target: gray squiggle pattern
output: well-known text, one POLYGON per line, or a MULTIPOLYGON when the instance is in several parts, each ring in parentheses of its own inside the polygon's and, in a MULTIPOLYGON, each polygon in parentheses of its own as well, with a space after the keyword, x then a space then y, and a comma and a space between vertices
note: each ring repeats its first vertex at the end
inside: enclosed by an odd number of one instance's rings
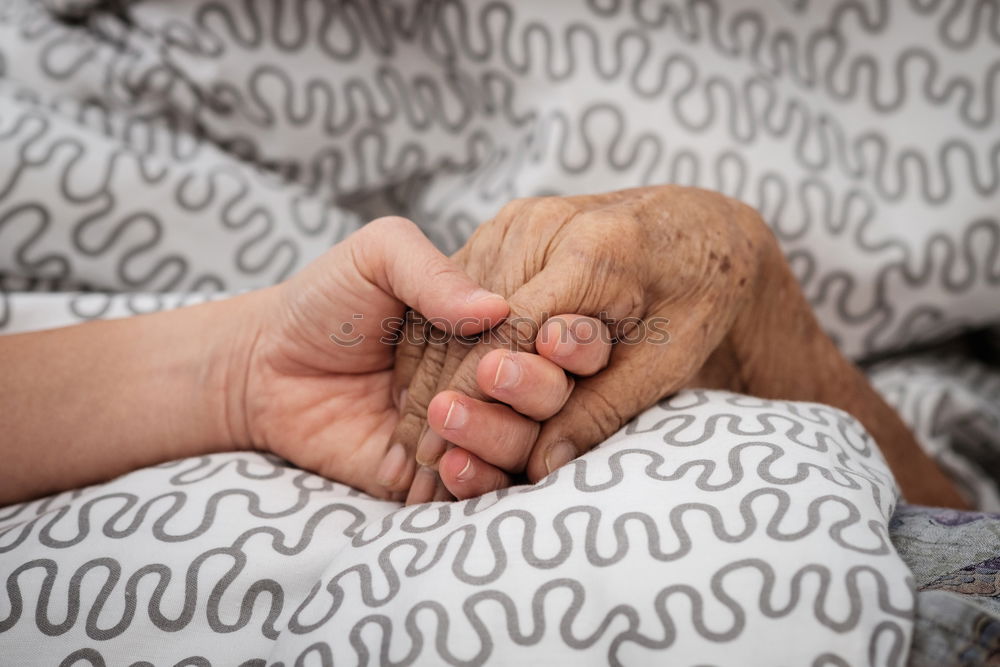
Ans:
MULTIPOLYGON (((575 0, 513 3, 501 0, 338 0, 127 2, 2 0, 0 18, 0 326, 16 331, 32 326, 13 292, 62 290, 152 292, 231 291, 269 284, 291 273, 375 212, 409 214, 445 249, 455 250, 475 227, 515 196, 596 191, 674 181, 716 189, 755 205, 772 225, 820 318, 849 354, 857 356, 894 349, 1000 318, 1000 8, 995 0, 838 0, 831 2, 763 2, 756 0, 575 0)), ((57 307, 80 319, 64 300, 57 307)))
POLYGON ((914 601, 912 577, 889 541, 887 525, 897 498, 891 475, 867 434, 850 416, 824 406, 759 400, 722 392, 687 391, 643 413, 605 444, 534 486, 517 487, 461 503, 432 503, 408 508, 376 500, 259 454, 236 453, 184 460, 135 472, 110 483, 0 510, 0 653, 9 664, 171 665, 436 664, 769 664, 903 665, 908 654, 914 601))
POLYGON ((880 364, 871 370, 871 381, 909 425, 925 450, 948 472, 978 510, 1000 513, 1000 371, 994 366, 970 359, 954 351, 927 353, 880 364))

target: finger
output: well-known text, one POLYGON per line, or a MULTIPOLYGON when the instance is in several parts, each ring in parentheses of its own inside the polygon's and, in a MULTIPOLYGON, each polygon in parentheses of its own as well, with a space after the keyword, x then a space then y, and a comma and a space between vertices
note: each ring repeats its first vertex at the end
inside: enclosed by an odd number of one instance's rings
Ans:
POLYGON ((606 366, 612 350, 611 336, 606 324, 598 319, 581 315, 558 315, 543 322, 535 341, 536 352, 541 356, 553 362, 566 371, 581 376, 587 376, 595 374, 606 366))
POLYGON ((597 375, 578 380, 572 394, 560 412, 544 423, 525 470, 530 480, 536 481, 603 441, 619 429, 630 419, 662 398, 679 390, 701 366, 713 345, 707 345, 698 338, 701 318, 693 317, 689 330, 672 339, 649 333, 645 341, 614 346, 607 369, 597 375))
POLYGON ((641 287, 634 277, 627 275, 617 276, 615 280, 607 280, 601 288, 583 288, 579 285, 589 285, 590 281, 585 274, 580 273, 578 258, 574 255, 571 260, 561 259, 547 266, 513 294, 509 300, 511 310, 507 320, 482 335, 482 341, 464 357, 448 383, 447 388, 474 399, 484 400, 489 397, 480 388, 478 380, 478 365, 493 348, 535 353, 536 334, 540 323, 549 319, 549 313, 580 313, 593 316, 600 315, 614 321, 625 319, 638 319, 643 313, 644 304, 640 297, 641 287))
POLYGON ((412 484, 407 495, 405 503, 407 506, 431 501, 436 493, 438 476, 435 470, 425 467, 419 467, 414 476, 412 484))
POLYGON ((475 454, 486 461, 509 472, 522 472, 539 431, 539 424, 519 414, 506 405, 482 402, 449 390, 437 395, 430 403, 427 416, 430 427, 444 439, 475 454))
POLYGON ((436 486, 432 501, 437 502, 450 502, 456 500, 456 499, 443 482, 439 475, 436 481, 436 486))
POLYGON ((457 499, 461 500, 476 497, 511 485, 511 479, 508 474, 462 448, 457 447, 449 450, 442 458, 439 465, 439 474, 444 485, 457 499))
POLYGON ((426 343, 421 324, 423 317, 411 310, 407 310, 402 324, 399 331, 399 337, 395 344, 392 380, 392 395, 394 403, 402 416, 405 409, 408 389, 424 355, 426 343))
MULTIPOLYGON (((600 243, 595 250, 584 247, 585 251, 593 250, 596 262, 602 267, 603 275, 595 277, 592 270, 582 267, 579 258, 580 249, 568 246, 564 252, 554 254, 549 264, 515 292, 510 301, 511 305, 517 302, 517 308, 511 310, 508 320, 483 334, 483 341, 465 354, 454 373, 441 376, 448 379, 447 387, 473 399, 487 400, 488 396, 480 390, 477 380, 478 363, 490 350, 499 348, 534 352, 534 342, 539 323, 547 319, 549 313, 581 313, 585 315, 600 315, 610 320, 641 316, 644 307, 642 286, 638 277, 602 253, 600 243)), ((417 460, 424 464, 435 465, 446 448, 446 439, 432 429, 425 429, 417 447, 417 460)), ((490 461, 491 452, 475 452, 490 461)), ((403 424, 403 427, 418 430, 419 426, 403 424)))
POLYGON ((409 488, 415 471, 415 461, 403 444, 397 442, 390 446, 376 473, 376 482, 388 490, 391 496, 400 493, 409 488))
POLYGON ((540 421, 548 418, 558 412, 570 395, 574 381, 555 363, 534 354, 501 350, 492 350, 483 357, 477 368, 477 383, 483 393, 508 405, 514 410, 531 419, 540 421))
MULTIPOLYGON (((468 352, 472 345, 459 338, 452 338, 447 341, 446 351, 438 366, 432 372, 436 374, 436 385, 431 397, 446 389, 452 376, 468 352)), ((448 444, 446 440, 428 426, 426 419, 426 406, 422 413, 422 428, 416 444, 415 457, 418 463, 435 469, 441 456, 445 453, 448 444)), ((419 372, 424 373, 423 368, 419 372)))
POLYGON ((412 221, 400 217, 390 216, 371 221, 356 234, 350 246, 354 267, 365 279, 424 315, 437 326, 451 325, 452 330, 464 335, 473 334, 498 323, 507 315, 509 308, 503 297, 484 289, 470 278, 457 263, 440 252, 412 221))
MULTIPOLYGON (((385 471, 383 477, 392 482, 385 487, 390 491, 407 491, 414 480, 415 465, 409 463, 414 457, 421 434, 426 428, 426 415, 427 405, 436 393, 440 375, 447 352, 447 345, 431 331, 424 331, 430 334, 425 340, 424 351, 407 389, 402 414, 390 438, 390 452, 397 443, 404 449, 408 463, 397 477, 394 473, 398 468, 385 471)), ((417 502, 425 502, 431 500, 432 494, 422 498, 417 502)))
MULTIPOLYGON (((491 340, 472 349, 474 354, 484 354, 476 368, 476 387, 474 393, 466 391, 466 395, 478 400, 495 399, 508 404, 515 410, 535 420, 546 419, 557 412, 568 397, 573 383, 558 366, 530 353, 505 353, 506 347, 522 347, 529 335, 523 331, 518 335, 507 329, 496 336, 486 333, 491 340), (504 354, 513 354, 504 365, 504 354), (501 345, 503 349, 491 349, 491 345, 501 345)), ((597 371, 605 365, 610 351, 610 335, 605 324, 596 319, 580 315, 569 315, 550 319, 547 349, 557 355, 560 334, 564 340, 571 336, 576 344, 573 350, 564 350, 561 361, 572 368, 584 371, 597 371)), ((437 392, 455 386, 464 386, 459 371, 471 362, 466 361, 471 349, 458 339, 453 339, 442 364, 435 366, 433 372, 438 374, 437 392)), ((447 440, 433 429, 423 428, 416 446, 416 459, 422 465, 436 467, 447 446, 447 440)))
POLYGON ((416 446, 414 457, 418 464, 436 469, 440 459, 447 450, 448 441, 438 433, 433 430, 425 421, 424 425, 416 446))
POLYGON ((422 431, 415 448, 408 446, 413 464, 435 472, 434 485, 424 482, 410 489, 407 502, 411 504, 453 499, 437 474, 438 460, 451 445, 429 427, 426 420, 427 404, 423 403, 424 398, 428 395, 423 387, 430 384, 432 380, 436 381, 434 395, 445 386, 450 369, 457 363, 456 358, 460 359, 462 354, 461 350, 469 345, 458 339, 450 337, 445 345, 436 341, 435 354, 440 355, 440 349, 445 348, 444 357, 439 356, 418 368, 415 378, 419 376, 420 400, 412 402, 417 411, 406 416, 411 420, 418 416, 422 427, 422 431))
POLYGON ((406 505, 420 504, 435 501, 443 484, 440 480, 436 468, 427 467, 413 461, 416 471, 411 485, 406 493, 406 505))

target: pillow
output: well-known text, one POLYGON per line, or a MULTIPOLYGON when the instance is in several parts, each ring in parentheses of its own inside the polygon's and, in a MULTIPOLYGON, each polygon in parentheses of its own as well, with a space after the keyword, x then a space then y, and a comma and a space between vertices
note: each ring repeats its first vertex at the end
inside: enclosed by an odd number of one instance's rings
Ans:
POLYGON ((13 664, 130 665, 139 660, 158 665, 492 664, 904 665, 910 643, 914 597, 911 575, 888 540, 887 523, 898 497, 893 480, 875 445, 852 417, 825 406, 762 400, 717 391, 685 391, 640 415, 606 443, 541 481, 463 502, 399 507, 290 467, 277 459, 253 453, 221 454, 140 470, 104 485, 0 510, 0 581, 10 597, 0 598, 0 654, 13 664))

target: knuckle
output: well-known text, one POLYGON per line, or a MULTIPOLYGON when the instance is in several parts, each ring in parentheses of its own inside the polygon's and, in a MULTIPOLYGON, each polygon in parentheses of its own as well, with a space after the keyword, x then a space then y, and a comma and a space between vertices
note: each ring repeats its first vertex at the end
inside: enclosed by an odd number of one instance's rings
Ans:
POLYGON ((629 418, 621 412, 614 401, 605 396, 604 391, 582 383, 575 388, 575 394, 579 397, 580 415, 580 421, 589 437, 590 442, 577 444, 584 444, 588 447, 595 445, 601 440, 621 428, 629 418))
POLYGON ((385 254, 385 240, 405 238, 418 229, 413 221, 397 216, 386 216, 371 221, 361 227, 358 231, 351 235, 349 245, 355 265, 359 267, 372 265, 385 254))
POLYGON ((469 449, 485 462, 507 473, 517 474, 524 471, 530 458, 541 427, 540 423, 510 409, 498 409, 493 407, 480 414, 481 420, 476 431, 476 443, 469 443, 469 449))
POLYGON ((532 206, 539 198, 526 197, 513 199, 509 201, 501 207, 496 216, 499 219, 512 219, 522 212, 526 208, 532 206))
POLYGON ((510 442, 514 444, 508 448, 505 453, 508 458, 507 464, 503 466, 508 472, 517 473, 523 472, 527 466, 529 460, 540 429, 539 423, 524 418, 521 424, 511 426, 510 442))
POLYGON ((456 275, 461 275, 462 271, 458 266, 442 256, 435 256, 427 259, 424 263, 424 272, 429 280, 456 275))
POLYGON ((416 224, 412 221, 404 217, 400 216, 391 215, 374 219, 361 228, 362 232, 371 237, 377 238, 387 234, 391 234, 408 233, 418 229, 416 224))
MULTIPOLYGON (((534 375, 529 375, 540 396, 539 407, 545 410, 559 409, 568 397, 575 382, 572 376, 568 374, 559 366, 550 362, 545 362, 535 365, 534 375)), ((536 357, 540 362, 542 357, 536 357)))
POLYGON ((462 360, 447 384, 447 388, 478 400, 483 400, 488 398, 479 387, 477 377, 479 362, 492 349, 484 345, 478 345, 472 349, 461 351, 462 360))
POLYGON ((574 390, 576 382, 572 376, 562 373, 563 381, 552 384, 547 400, 541 403, 547 413, 541 418, 547 418, 558 412, 568 401, 574 390))
POLYGON ((607 359, 603 355, 610 354, 610 347, 613 342, 631 339, 631 334, 642 327, 643 317, 646 312, 646 294, 642 289, 626 286, 614 296, 610 303, 602 307, 600 320, 603 328, 601 341, 605 343, 602 347, 602 360, 606 363, 607 359))
POLYGON ((496 329, 495 340, 495 347, 517 352, 535 352, 535 342, 540 326, 538 320, 529 307, 512 299, 508 301, 510 310, 506 320, 496 329))
POLYGON ((569 249, 574 253, 587 259, 600 270, 615 273, 630 265, 630 261, 644 244, 644 231, 642 225, 635 216, 624 212, 601 210, 582 214, 578 233, 574 234, 568 244, 569 249))
POLYGON ((566 220, 579 212, 579 207, 563 197, 553 196, 533 198, 530 204, 530 218, 533 223, 543 225, 561 224, 566 220))
POLYGON ((578 287, 575 291, 572 306, 580 312, 595 315, 603 321, 633 315, 643 308, 646 298, 646 289, 642 263, 635 258, 645 256, 646 251, 628 241, 609 240, 599 231, 589 230, 573 240, 568 249, 577 259, 576 264, 585 268, 588 279, 577 281, 578 287))

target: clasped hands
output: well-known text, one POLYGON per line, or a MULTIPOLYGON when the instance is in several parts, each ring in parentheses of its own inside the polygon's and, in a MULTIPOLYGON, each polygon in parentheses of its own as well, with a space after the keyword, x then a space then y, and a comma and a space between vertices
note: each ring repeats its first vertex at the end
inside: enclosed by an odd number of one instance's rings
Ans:
POLYGON ((505 297, 510 308, 507 318, 476 341, 436 336, 434 328, 409 322, 397 345, 394 388, 403 412, 377 479, 393 494, 407 493, 407 503, 474 496, 509 485, 521 475, 534 482, 607 438, 633 416, 692 380, 733 326, 755 290, 763 260, 774 249, 768 231, 750 208, 717 194, 688 188, 656 187, 589 196, 516 200, 502 209, 495 218, 482 226, 452 259, 477 283, 505 297))
POLYGON ((820 402, 848 411, 869 429, 909 501, 962 508, 964 502, 898 417, 821 330, 767 226, 751 208, 714 192, 664 185, 588 196, 523 199, 512 202, 482 226, 453 258, 444 257, 408 219, 386 217, 369 223, 283 283, 227 299, 146 315, 0 337, 2 426, 0 506, 91 484, 158 462, 235 450, 260 449, 377 497, 413 502, 473 497, 525 477, 534 482, 607 438, 637 413, 684 387, 722 388, 761 397, 820 402))
POLYGON ((821 330, 769 229, 752 208, 715 192, 678 186, 657 186, 595 195, 514 200, 481 227, 451 259, 440 254, 411 222, 396 217, 373 221, 287 282, 256 294, 252 317, 232 346, 235 356, 225 385, 242 389, 231 393, 225 413, 229 440, 239 446, 266 449, 304 467, 377 496, 410 503, 471 497, 509 485, 521 476, 533 482, 603 441, 645 408, 686 386, 727 389, 763 397, 824 402, 853 413, 877 439, 905 494, 914 502, 958 506, 963 503, 936 465, 922 453, 906 427, 821 330), (387 339, 385 321, 401 322, 407 307, 435 324, 431 330, 410 319, 387 339))

